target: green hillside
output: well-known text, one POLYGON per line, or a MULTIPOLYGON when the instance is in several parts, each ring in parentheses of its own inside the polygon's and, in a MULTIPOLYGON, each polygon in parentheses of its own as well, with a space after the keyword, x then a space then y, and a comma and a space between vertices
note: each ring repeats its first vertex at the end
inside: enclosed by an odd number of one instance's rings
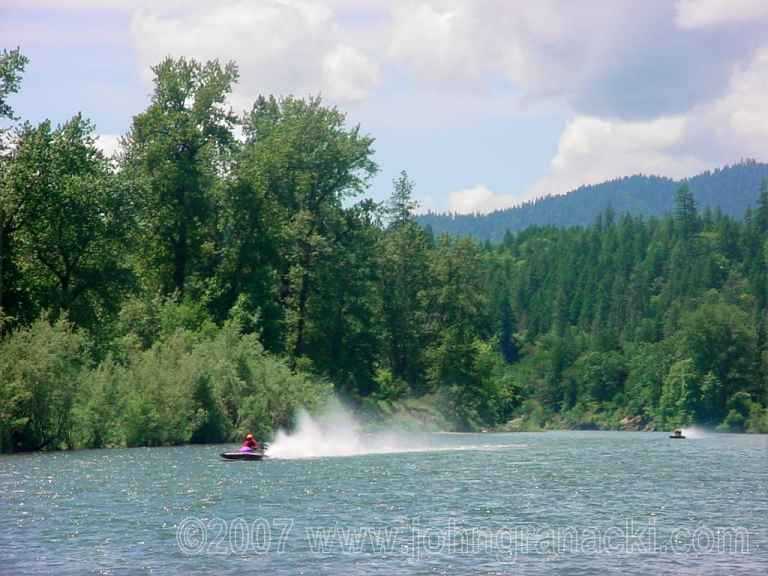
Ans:
MULTIPOLYGON (((594 223, 598 214, 611 208, 617 214, 629 213, 633 215, 658 216, 669 213, 673 209, 675 192, 683 182, 655 176, 635 175, 594 185, 581 187, 564 195, 547 197, 524 203, 519 206, 482 215, 462 215, 431 213, 420 216, 419 223, 430 227, 435 234, 444 234, 470 236, 480 240, 501 241, 507 231, 515 232, 531 226, 586 226, 594 223)), ((768 176, 768 165, 750 160, 694 176, 687 181, 697 203, 702 208, 720 209, 724 214, 739 218, 743 216, 747 208, 755 206, 759 193, 761 181, 768 176)))

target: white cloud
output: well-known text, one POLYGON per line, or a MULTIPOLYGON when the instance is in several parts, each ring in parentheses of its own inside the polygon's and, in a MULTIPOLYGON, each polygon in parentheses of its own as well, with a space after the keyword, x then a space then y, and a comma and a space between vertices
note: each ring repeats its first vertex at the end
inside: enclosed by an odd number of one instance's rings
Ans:
POLYGON ((729 93, 714 105, 715 114, 721 116, 738 136, 751 142, 754 137, 760 140, 752 143, 758 146, 761 151, 765 149, 765 143, 768 136, 768 101, 766 97, 768 93, 768 47, 757 52, 755 56, 748 66, 736 71, 731 81, 729 93))
POLYGON ((122 7, 130 4, 131 0, 4 0, 3 5, 8 8, 25 7, 32 7, 65 9, 75 10, 84 8, 101 7, 106 7, 110 8, 117 7, 122 7))
POLYGON ((676 7, 676 21, 678 26, 682 28, 696 28, 720 25, 725 23, 744 22, 768 16, 768 3, 764 0, 679 0, 676 7))
POLYGON ((327 94, 331 99, 339 101, 359 101, 365 99, 371 88, 378 83, 378 68, 372 65, 366 56, 354 47, 344 44, 339 44, 331 51, 325 55, 322 65, 327 94))
MULTIPOLYGON (((55 8, 59 10, 77 10, 93 8, 104 9, 132 9, 140 7, 146 7, 161 4, 165 7, 182 8, 202 0, 2 0, 2 7, 45 8, 55 8)), ((325 5, 335 8, 358 8, 361 4, 361 0, 323 0, 325 5)), ((380 8, 388 6, 391 0, 366 0, 362 2, 367 6, 380 8)))
POLYGON ((484 185, 480 184, 475 186, 450 193, 449 198, 449 211, 459 214, 482 213, 487 213, 492 211, 510 207, 518 202, 513 195, 501 194, 495 193, 484 185))
POLYGON ((482 71, 482 63, 478 57, 477 47, 472 45, 472 15, 462 3, 458 2, 443 6, 434 6, 428 3, 414 5, 407 3, 396 4, 392 10, 393 22, 389 50, 390 56, 396 60, 405 62, 419 74, 435 79, 477 77, 482 71))
POLYGON ((677 178, 693 175, 700 171, 749 157, 765 158, 765 143, 768 139, 768 106, 765 96, 768 92, 768 47, 759 50, 747 64, 736 69, 727 85, 727 93, 717 100, 694 107, 685 114, 635 122, 578 115, 570 121, 560 137, 557 155, 552 159, 550 173, 538 180, 528 193, 528 197, 565 193, 581 185, 598 183, 610 179, 638 173, 653 174, 677 178))
POLYGON ((132 29, 136 47, 145 69, 168 55, 192 57, 201 60, 211 59, 234 60, 240 66, 241 80, 235 90, 233 101, 240 104, 251 103, 259 93, 293 94, 304 95, 322 93, 339 102, 346 103, 364 99, 378 81, 378 66, 361 50, 348 44, 330 6, 324 3, 299 0, 223 0, 218 2, 188 2, 178 9, 168 9, 169 5, 157 3, 137 11, 133 16, 132 29))
POLYGON ((736 69, 728 84, 728 91, 724 96, 711 104, 700 106, 689 112, 689 132, 684 147, 697 152, 712 166, 745 158, 755 158, 766 161, 766 149, 765 144, 768 139, 768 107, 765 96, 768 91, 768 47, 758 50, 750 61, 736 69))
POLYGON ((120 140, 121 136, 117 134, 98 134, 96 141, 96 145, 107 157, 111 157, 120 149, 120 140))
POLYGON ((631 122, 580 116, 572 120, 561 135, 557 155, 552 159, 550 173, 538 181, 528 193, 528 197, 565 193, 582 185, 599 183, 611 179, 638 173, 661 175, 678 178, 692 175, 706 167, 705 163, 680 148, 685 139, 687 122, 685 117, 664 117, 644 122, 631 122))
MULTIPOLYGON (((638 2, 634 0, 539 0, 535 2, 504 2, 497 0, 422 0, 418 2, 398 2, 392 10, 392 29, 389 54, 394 61, 413 72, 414 79, 421 84, 436 80, 442 83, 441 89, 476 90, 508 83, 531 101, 549 100, 566 106, 578 114, 636 120, 680 114, 699 103, 720 97, 734 64, 749 56, 759 41, 758 34, 734 34, 728 30, 714 30, 708 35, 681 32, 676 25, 677 4, 670 2, 638 2)), ((768 12, 768 2, 762 0, 763 10, 768 12)))
POLYGON ((601 26, 601 34, 595 34, 596 19, 585 17, 590 11, 575 3, 556 0, 540 0, 536 2, 500 2, 489 0, 428 0, 420 3, 402 2, 394 5, 390 56, 428 78, 453 79, 458 83, 495 76, 509 79, 531 94, 539 95, 573 89, 573 82, 604 62, 611 46, 616 45, 616 19, 624 16, 621 11, 613 8, 611 3, 601 3, 601 24, 609 20, 611 25, 601 26))

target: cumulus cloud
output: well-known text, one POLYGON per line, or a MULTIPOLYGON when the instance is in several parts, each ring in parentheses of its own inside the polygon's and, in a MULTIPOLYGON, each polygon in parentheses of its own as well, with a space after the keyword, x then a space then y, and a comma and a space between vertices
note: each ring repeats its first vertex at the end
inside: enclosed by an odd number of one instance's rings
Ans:
POLYGON ((144 6, 133 15, 132 30, 137 51, 145 69, 168 55, 192 57, 201 60, 209 59, 234 60, 240 66, 241 80, 235 91, 234 102, 246 106, 260 93, 296 94, 301 95, 323 93, 338 102, 347 103, 364 99, 378 81, 378 66, 365 52, 347 43, 331 6, 325 3, 296 0, 223 0, 218 2, 186 2, 181 5, 156 3, 144 6))
POLYGON ((715 113, 725 117, 729 126, 740 137, 751 139, 755 137, 759 138, 759 142, 755 141, 750 143, 764 149, 766 140, 768 136, 768 103, 765 98, 768 93, 768 46, 758 52, 748 66, 736 71, 732 79, 730 92, 714 106, 715 113))
POLYGON ((419 3, 400 3, 394 8, 390 55, 421 79, 453 80, 456 85, 476 82, 510 81, 530 100, 550 99, 559 101, 579 114, 607 115, 628 119, 645 119, 681 113, 695 105, 721 96, 734 64, 749 56, 759 45, 760 33, 744 34, 727 29, 710 31, 706 34, 680 31, 676 25, 675 3, 637 2, 633 0, 592 0, 588 2, 572 2, 565 0, 540 0, 536 2, 501 2, 490 0, 432 0, 419 3))
POLYGON ((327 95, 332 99, 338 101, 359 101, 365 99, 372 86, 378 82, 378 68, 372 65, 368 58, 354 47, 344 44, 339 44, 323 57, 322 68, 327 95))
POLYGON ((698 28, 719 25, 727 23, 742 22, 768 17, 768 3, 763 0, 679 0, 676 7, 676 23, 682 28, 698 28))
POLYGON ((370 46, 359 46, 366 27, 341 23, 345 14, 361 15, 366 9, 380 12, 387 3, 382 0, 367 0, 364 7, 352 0, 173 0, 0 0, 4 8, 54 8, 60 11, 112 10, 123 14, 130 19, 133 41, 146 81, 152 78, 150 67, 167 56, 183 56, 203 60, 233 60, 240 66, 241 80, 231 100, 237 107, 248 107, 260 93, 307 95, 322 94, 337 103, 347 105, 364 100, 379 82, 379 64, 372 58, 370 46))
POLYGON ((569 123, 561 136, 556 156, 552 159, 550 173, 536 182, 527 195, 531 197, 565 193, 582 185, 599 183, 614 178, 638 173, 663 175, 678 178, 692 175, 707 167, 705 163, 681 147, 686 137, 687 121, 684 116, 664 117, 644 122, 635 122, 578 116, 569 123))
POLYGON ((748 63, 737 68, 727 84, 726 93, 719 99, 693 108, 684 115, 657 118, 649 121, 634 122, 585 116, 578 116, 568 123, 560 138, 557 154, 552 160, 550 173, 538 180, 528 193, 529 197, 564 193, 584 184, 591 184, 618 177, 637 173, 656 174, 679 178, 743 158, 752 157, 764 158, 765 143, 768 138, 768 106, 764 97, 768 90, 768 47, 758 51, 748 63))
POLYGON ((471 11, 460 3, 440 6, 427 3, 416 5, 402 3, 393 5, 393 22, 389 50, 390 56, 411 66, 415 72, 431 79, 476 78, 484 71, 478 50, 470 44, 473 36, 471 11))
POLYGON ((459 214, 485 213, 510 207, 519 202, 513 195, 503 194, 497 194, 482 184, 449 193, 449 211, 459 214))
POLYGON ((765 143, 768 139, 768 105, 764 96, 768 92, 768 46, 758 51, 750 61, 738 67, 730 80, 727 93, 712 104, 695 108, 689 114, 690 129, 684 146, 695 151, 714 165, 723 163, 723 159, 734 160, 747 157, 765 160, 765 143))

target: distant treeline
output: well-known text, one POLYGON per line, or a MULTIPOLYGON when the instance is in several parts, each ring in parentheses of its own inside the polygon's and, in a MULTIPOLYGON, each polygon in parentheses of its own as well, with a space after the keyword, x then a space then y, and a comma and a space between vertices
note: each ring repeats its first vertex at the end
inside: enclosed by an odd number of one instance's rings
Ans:
POLYGON ((681 182, 656 176, 637 175, 613 180, 595 185, 583 186, 564 195, 545 197, 529 201, 515 207, 482 214, 429 213, 418 216, 418 222, 432 229, 435 235, 447 234, 472 237, 482 241, 501 242, 506 235, 534 226, 546 226, 567 227, 592 225, 599 214, 610 209, 617 214, 629 213, 634 216, 660 217, 671 212, 674 208, 676 189, 687 183, 700 209, 718 209, 725 214, 740 219, 748 209, 756 206, 762 181, 768 177, 768 164, 745 160, 737 164, 712 171, 708 171, 681 182))
MULTIPOLYGON (((415 396, 433 401, 456 429, 568 427, 675 426, 698 422, 736 431, 768 431, 766 334, 768 189, 764 186, 758 208, 739 221, 713 210, 699 211, 687 187, 677 190, 675 214, 648 220, 606 212, 590 228, 530 228, 495 245, 446 236, 435 237, 416 222, 412 181, 402 172, 387 203, 357 200, 378 168, 373 160, 373 139, 318 99, 259 97, 245 117, 235 117, 224 103, 237 77, 236 65, 168 58, 155 67, 154 93, 147 109, 136 115, 115 159, 106 159, 95 144, 93 126, 79 114, 63 125, 17 123, 4 133, 0 167, 0 443, 2 451, 229 441, 249 430, 267 438, 277 426, 288 425, 298 406, 316 407, 334 391, 374 414, 415 396)), ((0 56, 0 112, 12 118, 6 97, 17 89, 25 58, 15 50, 0 56)))

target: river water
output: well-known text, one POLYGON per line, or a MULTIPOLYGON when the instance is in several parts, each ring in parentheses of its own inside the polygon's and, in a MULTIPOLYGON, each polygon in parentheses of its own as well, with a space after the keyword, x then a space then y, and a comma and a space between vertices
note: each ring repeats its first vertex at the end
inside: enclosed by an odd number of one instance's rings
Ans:
POLYGON ((671 440, 662 433, 555 432, 505 434, 436 434, 414 445, 337 457, 278 457, 259 462, 227 462, 217 457, 223 446, 99 450, 0 457, 0 574, 524 574, 768 574, 768 436, 697 434, 686 440, 671 440))

